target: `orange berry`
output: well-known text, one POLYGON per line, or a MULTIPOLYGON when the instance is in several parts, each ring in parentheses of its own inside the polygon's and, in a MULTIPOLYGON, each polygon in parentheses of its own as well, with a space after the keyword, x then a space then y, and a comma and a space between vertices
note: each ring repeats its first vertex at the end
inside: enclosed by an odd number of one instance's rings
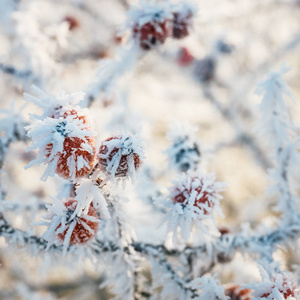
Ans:
MULTIPOLYGON (((57 234, 58 239, 63 242, 68 232, 71 223, 76 222, 76 224, 72 232, 69 243, 71 245, 80 244, 84 244, 91 240, 96 234, 99 228, 99 223, 95 220, 99 218, 98 217, 96 210, 91 203, 86 219, 85 215, 79 216, 81 217, 76 216, 72 220, 71 217, 73 215, 78 203, 76 200, 71 198, 65 202, 64 205, 66 208, 66 219, 65 230, 61 233, 57 234), (92 221, 89 217, 92 217, 92 221)), ((55 228, 57 232, 62 225, 62 224, 60 224, 55 228)))
POLYGON ((251 298, 250 299, 251 290, 249 289, 243 289, 238 285, 233 285, 225 290, 225 294, 227 297, 228 295, 230 300, 250 300, 251 298))
MULTIPOLYGON (((75 178, 86 176, 92 171, 96 157, 95 153, 96 153, 95 143, 96 144, 95 138, 86 138, 86 141, 75 137, 71 138, 66 137, 63 144, 63 152, 58 154, 59 158, 57 164, 56 173, 63 178, 68 179, 72 179, 72 173, 71 168, 69 165, 69 159, 72 158, 75 164, 75 178), (89 144, 93 149, 93 153, 91 153, 82 149, 82 144, 89 144), (84 160, 89 163, 81 168, 78 168, 79 160, 79 156, 84 160)), ((47 151, 50 153, 45 156, 49 157, 54 144, 47 144, 47 151)))
MULTIPOLYGON (((92 170, 96 157, 96 141, 94 136, 85 136, 84 139, 76 137, 68 137, 68 133, 66 133, 65 128, 66 122, 63 121, 56 126, 56 131, 65 137, 63 143, 63 151, 57 153, 52 160, 57 159, 57 155, 58 157, 56 172, 57 174, 66 179, 71 179, 85 176, 89 174, 92 170)), ((91 129, 87 118, 85 115, 81 115, 74 109, 66 110, 66 111, 59 107, 53 114, 52 118, 61 118, 67 119, 80 120, 81 125, 87 125, 81 128, 87 130, 91 129)), ((49 143, 46 147, 46 157, 50 157, 53 148, 53 144, 49 143)))

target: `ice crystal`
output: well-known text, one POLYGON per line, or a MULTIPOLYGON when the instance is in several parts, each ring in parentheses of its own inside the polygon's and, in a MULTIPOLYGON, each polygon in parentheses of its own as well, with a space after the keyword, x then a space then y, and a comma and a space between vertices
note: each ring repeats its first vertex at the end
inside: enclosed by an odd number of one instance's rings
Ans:
POLYGON ((141 26, 154 20, 160 23, 167 19, 172 19, 172 4, 169 2, 164 2, 154 3, 154 1, 147 2, 145 1, 139 1, 139 4, 134 6, 133 4, 127 14, 128 18, 127 25, 128 28, 132 28, 133 25, 137 24, 141 26))
POLYGON ((76 194, 75 199, 79 202, 74 213, 75 215, 80 216, 87 213, 91 204, 99 211, 102 219, 110 219, 110 214, 107 207, 108 205, 104 196, 101 191, 99 181, 88 179, 82 179, 77 181, 75 193, 76 194))
POLYGON ((262 116, 263 124, 261 132, 269 139, 273 147, 277 166, 270 173, 273 185, 272 189, 268 189, 270 194, 279 194, 279 200, 277 209, 283 213, 283 222, 286 224, 294 222, 297 222, 298 214, 295 202, 295 197, 291 188, 290 178, 290 174, 294 167, 299 168, 299 154, 297 150, 297 143, 294 139, 295 126, 293 124, 291 120, 288 107, 285 101, 286 96, 287 97, 294 100, 294 98, 288 86, 281 77, 288 70, 284 66, 281 71, 271 73, 266 80, 259 85, 256 92, 263 97, 260 107, 262 112, 262 116))
POLYGON ((78 92, 69 94, 62 92, 54 96, 48 94, 39 88, 33 85, 31 88, 31 94, 27 93, 24 93, 25 99, 26 100, 33 103, 38 106, 42 108, 44 113, 41 117, 42 118, 51 116, 56 110, 63 107, 65 109, 71 106, 73 107, 80 104, 83 99, 84 99, 85 95, 83 92, 78 92))
POLYGON ((202 276, 201 278, 197 278, 195 279, 191 282, 189 284, 190 287, 197 290, 201 290, 200 296, 199 297, 195 297, 194 299, 201 300, 217 300, 215 299, 222 300, 228 300, 228 298, 225 294, 225 290, 218 280, 211 276, 202 276))

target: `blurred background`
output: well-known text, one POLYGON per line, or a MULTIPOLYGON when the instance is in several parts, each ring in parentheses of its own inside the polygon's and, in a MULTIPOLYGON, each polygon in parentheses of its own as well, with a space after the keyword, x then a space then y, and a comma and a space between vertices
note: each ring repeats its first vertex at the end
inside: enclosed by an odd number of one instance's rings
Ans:
MULTIPOLYGON (((229 184, 221 204, 225 217, 218 220, 218 225, 233 233, 241 230, 243 224, 248 223, 257 230, 276 224, 276 213, 272 208, 276 203, 276 197, 268 196, 268 171, 272 166, 272 150, 266 139, 260 136, 259 130, 261 122, 259 107, 261 98, 254 93, 257 85, 270 71, 279 70, 284 63, 292 68, 284 77, 297 101, 287 101, 294 122, 300 133, 300 1, 296 0, 196 0, 198 10, 193 20, 193 27, 189 36, 179 41, 170 39, 162 46, 145 53, 137 63, 133 71, 125 75, 120 84, 120 90, 112 91, 111 95, 99 95, 90 108, 96 127, 98 144, 109 136, 123 130, 139 131, 145 143, 146 159, 140 176, 135 186, 128 184, 123 192, 130 201, 125 205, 129 221, 136 232, 138 240, 153 243, 164 243, 165 232, 157 227, 163 215, 148 200, 166 193, 172 179, 176 178, 176 170, 169 168, 166 150, 170 145, 167 132, 179 123, 188 123, 197 129, 196 135, 201 151, 200 166, 210 172, 215 172, 218 180, 229 184), (155 186, 145 190, 145 181, 150 173, 155 179, 155 186)), ((119 48, 126 43, 126 33, 119 33, 126 18, 126 12, 134 1, 116 0, 1 0, 0 6, 0 109, 9 109, 12 98, 17 112, 21 107, 24 120, 30 123, 30 114, 40 112, 31 104, 24 101, 23 93, 30 90, 31 84, 39 84, 50 93, 84 91, 93 83, 100 59, 115 59, 119 48), (6 66, 13 66, 19 72, 9 72, 6 66)), ((0 299, 88 299, 110 299, 109 289, 98 287, 105 277, 105 264, 94 264, 88 260, 56 259, 33 257, 21 249, 10 247, 0 237, 0 299)), ((15 227, 25 230, 29 228, 40 236, 46 228, 32 225, 46 212, 38 210, 42 203, 51 203, 51 197, 57 197, 62 181, 58 178, 49 178, 46 183, 39 181, 44 167, 24 168, 35 154, 26 150, 28 143, 16 142, 10 146, 1 175, 2 185, 5 189, 8 215, 15 227)), ((232 262, 213 268, 223 283, 239 283, 252 282, 259 279, 257 267, 252 261, 238 254, 232 262)), ((297 272, 293 266, 299 262, 295 249, 277 252, 287 269, 297 272)))

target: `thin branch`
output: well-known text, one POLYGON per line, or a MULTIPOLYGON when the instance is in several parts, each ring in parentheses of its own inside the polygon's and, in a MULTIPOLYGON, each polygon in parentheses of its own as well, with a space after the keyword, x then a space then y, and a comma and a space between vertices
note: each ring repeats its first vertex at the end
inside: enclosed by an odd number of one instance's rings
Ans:
MULTIPOLYGON (((264 169, 266 169, 270 168, 271 164, 269 160, 265 155, 264 153, 258 145, 254 138, 246 132, 241 129, 242 128, 235 128, 240 141, 244 143, 255 155, 255 158, 264 169)), ((232 117, 232 112, 222 106, 221 104, 215 97, 208 88, 204 87, 203 88, 203 93, 206 99, 208 99, 217 109, 225 119, 231 123, 232 123, 233 115, 232 117)))
POLYGON ((5 65, 1 63, 0 64, 0 71, 2 71, 4 73, 14 76, 14 77, 19 78, 25 79, 31 77, 33 73, 29 70, 19 70, 17 69, 13 66, 9 65, 5 65))

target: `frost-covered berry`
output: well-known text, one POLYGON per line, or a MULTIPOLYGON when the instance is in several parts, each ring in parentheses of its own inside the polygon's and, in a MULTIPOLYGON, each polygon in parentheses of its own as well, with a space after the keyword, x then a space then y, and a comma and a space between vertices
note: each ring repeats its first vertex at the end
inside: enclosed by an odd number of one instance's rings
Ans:
POLYGON ((135 135, 131 136, 126 134, 121 136, 110 137, 103 142, 100 147, 98 157, 98 167, 111 178, 123 179, 129 177, 133 180, 135 179, 135 173, 140 167, 142 163, 144 155, 144 152, 140 142, 135 135))
MULTIPOLYGON (((76 244, 82 244, 87 242, 93 238, 97 232, 99 227, 98 222, 98 218, 97 213, 93 205, 90 205, 88 212, 86 216, 81 216, 80 218, 76 217, 72 220, 70 220, 75 210, 77 205, 77 201, 73 199, 69 199, 68 201, 64 203, 66 210, 66 220, 67 224, 63 232, 57 235, 59 239, 63 242, 69 230, 73 221, 75 225, 71 235, 69 244, 73 245, 76 244)), ((59 224, 56 229, 56 233, 60 231, 59 228, 61 228, 63 224, 59 224)))
POLYGON ((251 290, 246 288, 244 289, 239 286, 240 285, 235 285, 228 287, 225 291, 225 295, 229 297, 229 300, 250 300, 251 290))
POLYGON ((64 250, 65 252, 69 245, 85 244, 94 238, 98 230, 99 226, 99 219, 96 210, 91 203, 87 213, 77 216, 75 212, 78 202, 72 198, 69 198, 66 202, 62 203, 58 201, 54 202, 53 206, 48 206, 48 210, 50 211, 50 215, 45 218, 49 221, 44 225, 48 225, 48 230, 44 233, 43 237, 48 241, 48 247, 50 247, 53 243, 57 242, 64 245, 64 250))
POLYGON ((90 173, 93 167, 96 158, 95 139, 95 134, 91 126, 91 122, 88 117, 88 111, 77 106, 75 108, 67 106, 55 109, 51 117, 47 117, 42 120, 37 120, 35 124, 27 127, 28 132, 28 136, 32 138, 33 143, 29 150, 39 149, 38 157, 27 166, 29 167, 35 164, 39 164, 43 163, 48 165, 42 179, 45 180, 48 176, 52 176, 56 173, 63 178, 72 180, 86 175, 90 173))
POLYGON ((173 232, 175 237, 177 233, 177 229, 181 228, 181 234, 185 240, 188 240, 191 232, 192 225, 197 225, 197 227, 201 228, 203 233, 220 235, 213 221, 215 212, 222 215, 219 202, 222 197, 219 193, 224 190, 226 185, 220 182, 215 182, 215 174, 206 174, 200 171, 194 172, 190 171, 182 174, 179 180, 175 181, 170 189, 168 199, 170 202, 171 209, 164 219, 168 224, 168 230, 173 232))
POLYGON ((194 213, 200 213, 206 215, 210 213, 213 208, 215 204, 216 195, 216 191, 214 188, 214 183, 212 182, 208 183, 204 181, 207 179, 197 176, 186 178, 185 182, 182 183, 177 186, 175 185, 173 188, 171 199, 174 204, 180 203, 183 209, 191 203, 194 207, 194 213))
POLYGON ((275 300, 279 299, 298 300, 300 299, 300 293, 299 289, 296 285, 294 279, 290 277, 289 273, 281 273, 275 272, 269 269, 273 266, 268 264, 267 263, 266 269, 262 266, 259 265, 259 267, 262 279, 262 282, 250 284, 248 287, 252 289, 253 291, 252 295, 254 300, 258 300, 262 299, 267 300, 275 300))
POLYGON ((191 54, 187 48, 183 47, 181 48, 180 48, 178 57, 177 62, 182 66, 187 66, 191 65, 191 64, 195 59, 193 55, 191 55, 191 54))
POLYGON ((163 44, 165 42, 166 38, 170 36, 171 34, 172 27, 171 26, 171 21, 168 19, 160 21, 159 18, 157 21, 154 17, 154 19, 142 25, 138 24, 135 25, 133 29, 133 34, 134 38, 138 39, 140 44, 140 47, 145 50, 148 50, 157 45, 163 44))
POLYGON ((299 290, 295 284, 294 282, 293 282, 289 279, 281 274, 276 274, 276 276, 272 278, 271 279, 265 287, 260 289, 260 291, 256 291, 254 294, 258 299, 277 300, 279 296, 280 298, 281 299, 296 300, 300 299, 300 294, 299 290))
POLYGON ((164 43, 167 37, 170 37, 172 34, 172 19, 173 15, 171 10, 171 6, 167 3, 142 3, 141 1, 139 6, 132 6, 128 13, 128 26, 132 31, 133 38, 139 42, 141 48, 145 50, 149 50, 153 47, 164 43))
POLYGON ((189 35, 190 32, 193 14, 192 10, 188 8, 185 8, 180 11, 176 12, 173 13, 172 25, 173 29, 173 30, 172 34, 173 38, 180 39, 184 38, 189 35))

